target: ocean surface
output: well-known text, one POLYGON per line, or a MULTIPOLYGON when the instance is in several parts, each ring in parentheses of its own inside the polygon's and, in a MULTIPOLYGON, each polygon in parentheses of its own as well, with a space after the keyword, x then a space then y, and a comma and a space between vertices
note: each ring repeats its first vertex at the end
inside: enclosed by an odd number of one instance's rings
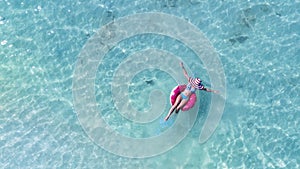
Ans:
MULTIPOLYGON (((134 0, 114 1, 110 0, 20 1, 0 0, 0 168, 54 168, 153 169, 162 168, 166 169, 241 168, 288 168, 293 169, 300 168, 300 4, 300 0, 273 1, 247 0, 134 0), (92 117, 87 118, 80 116, 76 103, 81 106, 89 103, 79 103, 75 93, 86 87, 86 83, 76 84, 76 78, 80 77, 76 69, 82 64, 95 63, 94 77, 85 81, 93 84, 94 96, 82 94, 81 98, 89 97, 94 98, 98 112, 94 118, 101 117, 112 130, 130 138, 138 139, 159 136, 175 124, 180 115, 186 116, 185 112, 173 115, 167 122, 163 120, 170 108, 169 95, 178 82, 182 82, 163 69, 174 68, 181 78, 185 78, 178 63, 172 62, 175 58, 184 62, 190 73, 201 78, 206 86, 221 90, 212 84, 210 70, 217 70, 217 67, 208 67, 188 44, 164 34, 150 33, 138 34, 124 39, 113 46, 109 46, 108 52, 103 55, 101 62, 96 63, 81 51, 89 46, 92 39, 98 36, 104 38, 119 35, 99 34, 99 30, 107 28, 121 18, 150 12, 161 13, 176 17, 194 26, 203 36, 206 41, 199 41, 199 46, 208 44, 218 56, 225 78, 226 90, 220 91, 224 97, 225 104, 221 119, 211 137, 203 143, 198 142, 201 130, 213 106, 213 94, 202 91, 197 92, 199 107, 195 120, 187 134, 178 143, 171 139, 162 140, 172 145, 170 149, 147 157, 132 157, 112 152, 100 143, 109 144, 110 139, 96 141, 91 132, 100 138, 110 138, 109 131, 102 132, 88 131, 84 125, 100 127, 92 117), (131 105, 130 109, 138 111, 137 117, 147 116, 142 112, 159 112, 152 120, 145 123, 129 120, 120 113, 123 105, 131 105), (144 51, 151 48, 169 52, 171 59, 158 62, 152 60, 156 57, 144 51), (117 87, 128 86, 126 94, 119 92, 117 87), (116 78, 117 71, 130 81, 116 78), (81 60, 83 54, 87 62, 81 60), (159 93, 150 94, 158 89, 159 93)), ((139 144, 125 150, 131 153, 141 149, 150 150, 157 145, 155 144, 139 144)), ((130 22, 124 34, 134 32, 138 23, 130 22)), ((110 146, 124 146, 120 140, 114 139, 110 146)), ((170 32, 178 30, 179 25, 169 29, 170 32)), ((161 21, 160 26, 167 22, 161 21)), ((96 52, 102 53, 97 47, 96 52)), ((206 52, 203 56, 210 57, 206 52)))

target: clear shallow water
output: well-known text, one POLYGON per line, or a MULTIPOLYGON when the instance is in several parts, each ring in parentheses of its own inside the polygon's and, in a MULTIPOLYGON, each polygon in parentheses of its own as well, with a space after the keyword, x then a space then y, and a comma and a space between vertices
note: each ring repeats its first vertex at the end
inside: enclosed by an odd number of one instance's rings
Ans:
MULTIPOLYGON (((120 2, 78 1, 74 2, 58 1, 37 3, 33 1, 15 2, 0 1, 0 19, 1 41, 0 52, 1 59, 0 76, 1 87, 0 108, 0 150, 0 168, 173 168, 299 168, 300 143, 299 141, 300 117, 299 97, 300 89, 299 83, 300 53, 300 32, 299 1, 274 2, 244 1, 227 1, 229 2, 191 0, 187 2, 183 1, 126 1, 120 2), (201 30, 213 44, 219 55, 225 71, 227 87, 227 99, 223 117, 213 137, 204 144, 198 144, 198 137, 207 113, 210 95, 202 92, 200 106, 204 108, 199 111, 196 123, 186 138, 172 150, 156 157, 144 159, 129 159, 110 154, 92 142, 80 126, 72 103, 72 77, 77 57, 84 44, 93 34, 99 28, 113 19, 135 13, 148 11, 165 12, 187 19, 201 30)), ((153 45, 176 52, 193 70, 200 69, 204 74, 196 74, 209 81, 208 77, 200 61, 196 64, 189 63, 189 59, 194 58, 193 54, 176 42, 167 38, 149 35, 134 37, 144 42, 136 44, 125 42, 118 45, 128 50, 125 54, 153 45)), ((122 133, 140 137, 159 133, 172 124, 172 120, 166 124, 161 123, 161 117, 144 129, 129 122, 104 115, 110 111, 101 111, 108 122, 122 133), (117 126, 130 124, 120 130, 117 126)), ((167 94, 172 86, 172 80, 162 83, 160 79, 168 77, 155 69, 148 72, 143 72, 133 80, 130 97, 135 98, 135 91, 143 85, 138 83, 144 76, 154 81, 150 87, 166 88, 167 94)), ((112 58, 118 51, 117 49, 104 56, 111 65, 104 71, 113 70, 121 56, 112 58)), ((97 84, 109 79, 102 79, 103 67, 99 67, 96 80, 96 95, 99 101, 104 90, 97 89, 97 84)), ((148 107, 146 102, 140 103, 133 99, 133 104, 142 104, 148 107)))

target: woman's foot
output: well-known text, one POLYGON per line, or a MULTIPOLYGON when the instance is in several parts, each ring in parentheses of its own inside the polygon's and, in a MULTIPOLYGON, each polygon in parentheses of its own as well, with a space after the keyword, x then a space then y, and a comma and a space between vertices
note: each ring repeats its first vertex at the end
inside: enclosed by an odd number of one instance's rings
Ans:
POLYGON ((164 120, 165 121, 167 121, 168 120, 170 116, 166 116, 164 120))

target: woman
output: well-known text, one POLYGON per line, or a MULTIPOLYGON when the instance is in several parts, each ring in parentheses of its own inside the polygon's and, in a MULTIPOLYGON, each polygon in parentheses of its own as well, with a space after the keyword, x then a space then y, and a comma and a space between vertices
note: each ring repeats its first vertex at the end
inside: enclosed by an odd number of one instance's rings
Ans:
POLYGON ((167 121, 175 109, 177 114, 181 108, 189 101, 189 96, 190 98, 191 94, 195 93, 197 89, 200 90, 204 90, 208 92, 218 93, 219 92, 211 89, 209 89, 204 87, 201 82, 203 82, 198 78, 193 78, 189 77, 185 68, 184 67, 182 62, 180 62, 180 66, 182 67, 184 75, 187 79, 189 83, 187 85, 184 91, 182 92, 178 95, 174 104, 170 109, 168 114, 165 118, 164 120, 167 121))

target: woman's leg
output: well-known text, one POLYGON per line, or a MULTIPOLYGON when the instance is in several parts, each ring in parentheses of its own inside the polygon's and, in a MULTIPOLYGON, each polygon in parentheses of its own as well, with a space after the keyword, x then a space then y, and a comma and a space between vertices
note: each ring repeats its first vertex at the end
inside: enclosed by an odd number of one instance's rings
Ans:
POLYGON ((173 112, 182 99, 181 95, 179 94, 176 99, 175 103, 174 104, 170 109, 168 114, 165 118, 164 120, 167 121, 168 120, 170 116, 173 112))
POLYGON ((182 100, 178 106, 176 108, 176 113, 178 113, 181 108, 185 106, 185 104, 190 100, 188 99, 182 99, 182 100))

